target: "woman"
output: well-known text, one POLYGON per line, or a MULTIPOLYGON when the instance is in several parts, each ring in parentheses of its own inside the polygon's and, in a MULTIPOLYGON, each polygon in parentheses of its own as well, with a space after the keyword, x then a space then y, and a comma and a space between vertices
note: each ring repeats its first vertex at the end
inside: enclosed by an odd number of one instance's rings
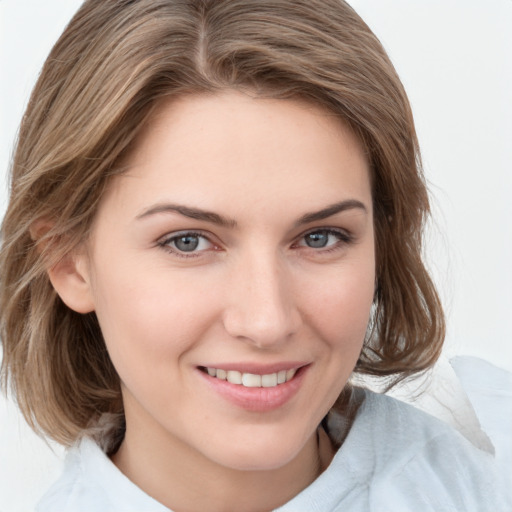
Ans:
POLYGON ((456 434, 433 419, 385 397, 350 388, 352 372, 401 379, 430 367, 440 354, 445 324, 438 297, 421 259, 421 231, 429 209, 411 112, 400 81, 377 39, 348 5, 338 1, 199 1, 141 0, 133 1, 86 1, 50 54, 32 96, 21 130, 12 171, 11 199, 3 225, 1 312, 4 381, 13 387, 25 417, 35 429, 71 447, 64 475, 42 500, 38 510, 411 510, 499 510, 490 461, 456 434))

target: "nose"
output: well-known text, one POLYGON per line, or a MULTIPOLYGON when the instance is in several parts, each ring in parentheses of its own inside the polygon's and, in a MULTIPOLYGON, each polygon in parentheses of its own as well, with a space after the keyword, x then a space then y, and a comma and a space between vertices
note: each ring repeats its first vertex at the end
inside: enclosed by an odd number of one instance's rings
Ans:
POLYGON ((231 336, 247 342, 259 348, 270 348, 283 344, 297 333, 302 322, 293 287, 293 278, 276 254, 253 254, 239 262, 235 269, 231 269, 227 290, 227 306, 224 311, 223 320, 225 329, 231 336))

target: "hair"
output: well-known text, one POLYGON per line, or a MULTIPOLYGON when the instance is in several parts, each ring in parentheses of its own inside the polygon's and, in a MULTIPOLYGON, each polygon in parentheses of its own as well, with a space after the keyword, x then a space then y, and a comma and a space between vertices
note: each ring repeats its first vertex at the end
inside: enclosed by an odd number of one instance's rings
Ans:
POLYGON ((378 39, 350 6, 341 0, 86 0, 49 54, 33 92, 21 124, 11 169, 10 200, 1 231, 0 276, 0 335, 3 343, 2 384, 11 389, 26 420, 36 430, 68 446, 108 413, 124 418, 119 378, 110 360, 96 316, 74 312, 62 302, 49 281, 47 270, 86 240, 105 187, 114 176, 123 172, 121 163, 154 110, 166 98, 241 89, 263 97, 305 100, 324 107, 348 124, 362 143, 370 163, 374 209, 377 284, 369 329, 355 371, 364 374, 402 378, 431 367, 439 355, 445 332, 443 311, 434 286, 422 261, 422 233, 430 208, 410 106, 400 80, 378 39), (30 236, 36 222, 47 222, 49 227, 41 238, 30 236))

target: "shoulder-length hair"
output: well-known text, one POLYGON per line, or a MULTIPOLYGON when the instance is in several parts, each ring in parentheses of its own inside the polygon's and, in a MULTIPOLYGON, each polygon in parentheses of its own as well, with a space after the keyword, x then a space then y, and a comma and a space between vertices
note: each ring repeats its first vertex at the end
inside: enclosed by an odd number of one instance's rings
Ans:
POLYGON ((246 90, 264 97, 305 99, 322 106, 346 122, 361 141, 370 162, 374 208, 377 285, 370 327, 355 372, 401 378, 432 366, 439 354, 444 336, 444 315, 435 289, 422 261, 422 231, 430 208, 410 106, 400 80, 377 38, 350 6, 341 0, 86 0, 47 58, 23 118, 11 171, 10 203, 3 223, 0 262, 0 334, 3 346, 2 383, 12 389, 30 426, 64 444, 70 444, 105 413, 123 414, 119 379, 107 353, 95 313, 80 315, 64 305, 52 287, 46 271, 86 239, 108 180, 122 172, 121 161, 156 106, 162 99, 189 93, 211 93, 226 90, 246 90), (48 222, 50 227, 42 238, 34 240, 30 233, 36 222, 48 222))

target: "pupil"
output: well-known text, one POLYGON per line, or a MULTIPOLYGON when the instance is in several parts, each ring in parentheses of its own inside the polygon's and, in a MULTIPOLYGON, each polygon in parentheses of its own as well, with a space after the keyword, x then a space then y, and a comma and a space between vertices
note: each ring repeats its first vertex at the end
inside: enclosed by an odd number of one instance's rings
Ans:
POLYGON ((181 251, 188 252, 195 250, 199 244, 199 240, 197 236, 193 236, 187 235, 188 236, 183 236, 176 239, 175 244, 177 248, 181 251))
POLYGON ((314 232, 316 233, 311 233, 306 236, 306 242, 309 247, 316 248, 320 248, 325 247, 328 241, 328 234, 324 232, 314 232))

